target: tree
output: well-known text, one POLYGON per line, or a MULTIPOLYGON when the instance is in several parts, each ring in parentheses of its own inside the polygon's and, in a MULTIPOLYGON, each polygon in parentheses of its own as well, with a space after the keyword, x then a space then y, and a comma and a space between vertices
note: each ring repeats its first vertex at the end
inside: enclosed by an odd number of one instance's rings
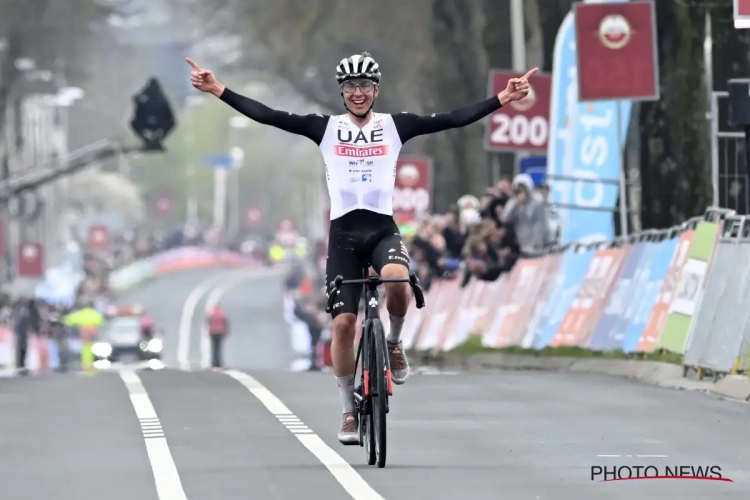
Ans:
POLYGON ((80 62, 79 57, 85 49, 95 22, 100 21, 113 12, 114 7, 106 7, 95 0, 69 0, 65 2, 54 2, 50 0, 4 0, 0 5, 0 40, 5 49, 0 50, 0 138, 3 134, 5 110, 12 92, 21 78, 21 71, 14 65, 18 58, 29 58, 35 61, 38 68, 53 70, 60 68, 61 63, 65 65, 66 73, 71 77, 79 76, 89 70, 80 62))
MULTIPOLYGON (((483 38, 487 23, 482 0, 434 0, 432 7, 431 33, 433 46, 431 66, 431 78, 435 99, 444 110, 456 109, 471 103, 487 98, 487 74, 489 67, 487 53, 483 38)), ((483 128, 479 123, 466 127, 452 130, 430 137, 430 146, 439 162, 439 168, 436 174, 436 207, 443 210, 465 193, 479 194, 488 183, 487 158, 483 148, 483 128)))
MULTIPOLYGON (((343 57, 366 50, 372 53, 379 62, 384 73, 383 91, 378 99, 378 109, 388 113, 406 110, 417 112, 447 111, 486 98, 487 56, 482 37, 485 24, 485 1, 430 0, 363 2, 347 0, 309 0, 301 12, 295 0, 278 0, 272 3, 256 1, 214 0, 205 4, 201 14, 217 21, 211 28, 242 36, 246 47, 252 47, 239 62, 239 66, 260 68, 287 82, 293 89, 326 112, 340 112, 343 106, 333 78, 335 64, 343 57), (224 16, 229 8, 233 16, 224 16)), ((437 208, 445 208, 468 190, 478 194, 487 182, 486 158, 482 148, 482 127, 478 124, 467 128, 409 142, 404 153, 430 153, 436 160, 436 180, 437 208)), ((191 10, 198 6, 189 1, 191 10)))

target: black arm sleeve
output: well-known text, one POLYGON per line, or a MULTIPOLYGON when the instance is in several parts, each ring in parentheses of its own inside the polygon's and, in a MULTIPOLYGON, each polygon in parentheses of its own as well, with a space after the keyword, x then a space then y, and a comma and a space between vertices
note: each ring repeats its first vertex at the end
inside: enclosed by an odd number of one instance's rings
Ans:
POLYGON ((415 137, 438 132, 454 128, 459 128, 473 123, 483 118, 501 107, 499 97, 495 96, 485 100, 448 113, 438 113, 422 116, 405 112, 398 114, 392 115, 402 144, 415 137))
POLYGON ((270 125, 290 133, 305 136, 319 145, 323 138, 330 117, 318 114, 298 115, 273 109, 253 99, 237 94, 226 87, 220 98, 224 102, 239 112, 257 122, 266 125, 270 125))

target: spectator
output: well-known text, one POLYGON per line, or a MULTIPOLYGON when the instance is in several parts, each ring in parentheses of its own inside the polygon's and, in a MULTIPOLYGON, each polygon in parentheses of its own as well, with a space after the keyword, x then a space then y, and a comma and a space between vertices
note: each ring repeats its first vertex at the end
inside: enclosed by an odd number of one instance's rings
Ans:
POLYGON ((442 233, 446 246, 446 253, 448 258, 460 258, 465 241, 465 238, 460 229, 458 208, 454 207, 444 216, 442 233))
POLYGON ((502 218, 502 223, 513 224, 522 252, 532 254, 544 249, 547 232, 546 204, 534 194, 534 188, 532 178, 527 174, 518 174, 513 181, 513 195, 504 208, 502 218))
POLYGON ((557 245, 560 240, 560 220, 559 215, 556 209, 550 205, 550 186, 544 182, 535 187, 539 197, 545 204, 545 212, 547 223, 547 231, 545 237, 545 247, 557 245))
POLYGON ((217 369, 222 368, 222 346, 225 339, 229 332, 229 323, 227 317, 222 308, 217 305, 213 308, 208 317, 208 332, 211 340, 212 364, 212 368, 217 369))
POLYGON ((20 374, 24 375, 28 373, 26 369, 26 361, 29 336, 32 332, 32 327, 33 323, 32 316, 33 314, 30 306, 31 300, 20 300, 14 309, 13 318, 13 327, 15 335, 16 345, 16 364, 20 374))

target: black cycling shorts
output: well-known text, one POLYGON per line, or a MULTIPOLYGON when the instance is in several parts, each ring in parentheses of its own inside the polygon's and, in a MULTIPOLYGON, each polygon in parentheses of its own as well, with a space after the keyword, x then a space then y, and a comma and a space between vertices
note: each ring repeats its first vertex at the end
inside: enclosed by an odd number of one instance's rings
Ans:
MULTIPOLYGON (((331 221, 328 244, 328 254, 326 264, 326 292, 330 291, 330 284, 339 274, 345 279, 363 279, 364 264, 370 264, 379 275, 386 264, 394 263, 409 267, 409 256, 398 228, 392 216, 381 214, 366 210, 355 210, 331 221)), ((363 286, 343 285, 334 303, 331 314, 333 318, 342 313, 350 313, 357 314, 363 286)))

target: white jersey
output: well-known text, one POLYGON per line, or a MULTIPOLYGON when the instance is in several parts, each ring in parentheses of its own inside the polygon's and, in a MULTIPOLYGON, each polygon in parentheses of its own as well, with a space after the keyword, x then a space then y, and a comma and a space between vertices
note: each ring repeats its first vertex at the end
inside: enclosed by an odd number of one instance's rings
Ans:
POLYGON ((372 119, 361 129, 350 120, 347 115, 331 116, 328 121, 324 136, 319 146, 325 162, 327 184, 331 203, 330 220, 336 219, 356 209, 363 209, 387 215, 393 215, 393 197, 396 174, 396 162, 403 144, 395 125, 393 118, 390 114, 374 113, 372 119))
POLYGON ((272 109, 258 102, 225 88, 220 99, 246 116, 258 122, 309 138, 319 146, 325 162, 327 183, 331 202, 330 220, 337 219, 353 210, 362 209, 386 215, 393 215, 393 200, 397 159, 403 144, 414 137, 468 125, 477 121, 501 107, 500 101, 496 96, 448 113, 436 113, 421 116, 411 113, 388 114, 374 113, 369 123, 360 129, 346 114, 334 116, 319 114, 297 115, 272 109))

